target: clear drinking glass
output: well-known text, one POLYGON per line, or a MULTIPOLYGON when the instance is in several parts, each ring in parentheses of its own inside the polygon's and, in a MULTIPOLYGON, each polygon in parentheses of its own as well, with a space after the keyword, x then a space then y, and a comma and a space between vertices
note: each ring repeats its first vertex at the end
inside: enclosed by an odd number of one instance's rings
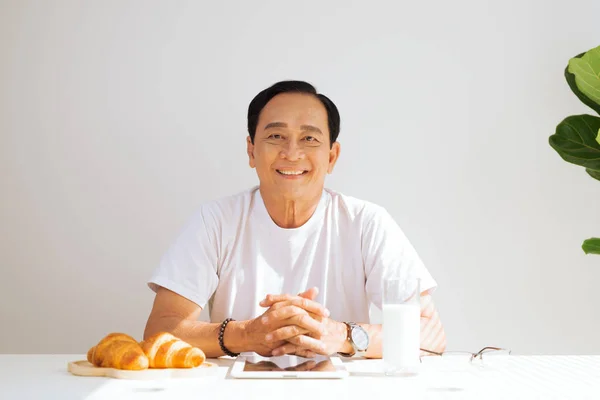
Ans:
POLYGON ((407 375, 417 374, 420 361, 420 313, 421 309, 420 298, 420 282, 419 278, 397 277, 384 278, 383 285, 382 312, 383 326, 383 340, 382 345, 383 359, 386 375, 398 374, 407 375))

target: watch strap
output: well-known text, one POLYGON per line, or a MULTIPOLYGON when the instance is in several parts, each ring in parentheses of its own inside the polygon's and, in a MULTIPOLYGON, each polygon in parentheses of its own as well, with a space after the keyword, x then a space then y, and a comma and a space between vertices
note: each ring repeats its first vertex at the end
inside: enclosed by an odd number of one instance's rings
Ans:
POLYGON ((347 329, 347 332, 346 341, 348 341, 352 347, 353 351, 350 353, 338 352, 338 354, 344 357, 351 357, 355 355, 356 353, 356 347, 353 341, 352 340, 352 327, 351 323, 346 322, 342 322, 346 325, 347 329))

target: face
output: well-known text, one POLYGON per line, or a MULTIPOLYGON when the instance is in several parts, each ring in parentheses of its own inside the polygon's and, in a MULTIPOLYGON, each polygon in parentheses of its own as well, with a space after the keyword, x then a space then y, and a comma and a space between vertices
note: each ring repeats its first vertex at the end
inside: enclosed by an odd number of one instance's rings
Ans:
POLYGON ((323 189, 325 176, 332 172, 340 152, 340 146, 337 142, 330 146, 327 111, 321 102, 311 94, 285 93, 276 96, 268 102, 261 112, 255 134, 254 144, 247 137, 247 149, 250 167, 256 168, 262 190, 293 200, 308 199, 318 195, 323 189))

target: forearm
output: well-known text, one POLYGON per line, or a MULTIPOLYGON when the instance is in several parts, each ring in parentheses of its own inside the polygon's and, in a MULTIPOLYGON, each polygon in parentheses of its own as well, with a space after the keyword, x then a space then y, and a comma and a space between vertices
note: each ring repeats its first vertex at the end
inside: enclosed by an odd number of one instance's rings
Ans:
POLYGON ((420 339, 420 347, 425 350, 429 350, 429 352, 422 351, 420 355, 431 355, 432 353, 441 353, 445 351, 446 347, 446 338, 444 329, 438 312, 434 305, 431 296, 422 296, 422 301, 420 339))
MULTIPOLYGON (((436 318, 431 319, 429 318, 421 317, 421 348, 440 353, 444 351, 446 347, 446 342, 444 330, 439 319, 436 314, 436 318)), ((364 357, 376 359, 382 358, 382 329, 383 325, 379 324, 359 324, 368 332, 369 338, 369 346, 364 357)), ((341 352, 347 353, 352 352, 352 347, 346 339, 342 348, 341 352)), ((430 355, 431 353, 422 352, 423 355, 430 355)))
POLYGON ((366 352, 365 356, 366 358, 377 359, 382 358, 382 324, 359 324, 367 331, 369 338, 369 345, 366 352))
MULTIPOLYGON (((173 316, 168 317, 157 317, 149 321, 144 333, 144 340, 157 332, 168 332, 193 346, 200 348, 210 358, 215 358, 225 355, 221 349, 218 340, 221 324, 188 320, 173 316)), ((247 321, 232 321, 227 324, 223 339, 225 347, 235 353, 254 351, 248 339, 244 328, 247 321)))
MULTIPOLYGON (((446 338, 444 329, 438 312, 430 295, 421 296, 420 334, 420 348, 428 350, 431 352, 421 352, 422 355, 431 355, 432 353, 441 353, 445 351, 446 347, 446 338)), ((382 329, 382 324, 373 325, 365 324, 359 324, 368 332, 370 341, 366 354, 366 358, 382 358, 382 342, 383 336, 382 329)), ((350 345, 347 341, 344 345, 346 349, 341 351, 345 352, 350 345)))

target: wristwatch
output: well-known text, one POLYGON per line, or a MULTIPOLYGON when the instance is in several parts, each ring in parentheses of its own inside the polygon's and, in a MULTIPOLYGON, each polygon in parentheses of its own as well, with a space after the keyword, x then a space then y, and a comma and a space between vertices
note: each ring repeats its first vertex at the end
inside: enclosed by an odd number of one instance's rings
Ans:
POLYGON ((357 324, 353 322, 344 322, 347 327, 347 339, 350 343, 353 349, 353 353, 348 353, 338 352, 339 355, 346 357, 351 357, 357 354, 360 355, 364 355, 369 345, 369 337, 367 332, 364 328, 357 324))

